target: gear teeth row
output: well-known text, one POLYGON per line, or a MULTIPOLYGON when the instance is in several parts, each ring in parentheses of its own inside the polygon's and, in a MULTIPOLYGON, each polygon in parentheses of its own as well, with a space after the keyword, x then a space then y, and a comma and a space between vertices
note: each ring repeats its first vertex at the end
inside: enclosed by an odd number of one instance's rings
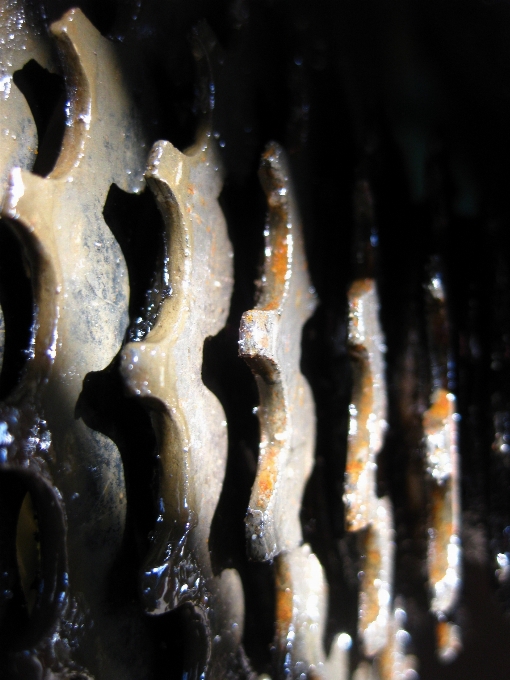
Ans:
POLYGON ((146 175, 148 184, 155 196, 164 220, 169 253, 169 280, 173 291, 162 303, 156 323, 142 342, 130 342, 121 353, 121 372, 130 391, 145 402, 151 413, 158 440, 160 513, 154 535, 154 545, 144 567, 142 590, 146 611, 151 614, 161 614, 185 603, 192 603, 203 622, 208 648, 206 662, 210 677, 221 677, 225 654, 235 655, 240 645, 243 629, 244 605, 242 586, 236 570, 226 568, 219 577, 213 575, 208 542, 212 520, 223 484, 228 448, 225 414, 219 401, 202 383, 202 349, 206 338, 216 335, 226 323, 233 286, 233 255, 225 220, 217 200, 222 186, 222 171, 211 129, 204 128, 194 146, 183 154, 166 141, 157 142, 152 149, 146 175))
POLYGON ((384 341, 378 318, 379 305, 375 281, 371 279, 359 279, 353 283, 348 294, 349 310, 349 323, 348 342, 354 365, 353 396, 349 409, 350 416, 344 499, 346 507, 346 526, 349 531, 361 532, 363 563, 361 578, 358 626, 365 653, 369 658, 381 652, 387 644, 393 594, 393 562, 394 544, 392 508, 388 498, 378 498, 376 485, 377 457, 382 445, 387 418, 387 405, 384 358, 384 341))
POLYGON ((268 144, 262 158, 259 175, 268 205, 263 272, 257 307, 243 314, 240 330, 239 353, 251 368, 256 378, 260 401, 258 412, 261 434, 258 466, 246 519, 248 550, 255 560, 275 561, 276 581, 276 676, 296 678, 313 673, 322 678, 343 678, 348 668, 346 636, 337 636, 327 659, 322 643, 326 616, 327 587, 322 567, 308 545, 303 545, 299 514, 305 485, 313 465, 315 417, 311 390, 300 369, 302 328, 316 307, 317 302, 308 274, 301 224, 286 154, 278 144, 268 144))
POLYGON ((426 473, 430 490, 430 506, 428 522, 428 553, 427 557, 430 594, 430 609, 438 619, 437 630, 438 647, 440 656, 446 658, 453 648, 460 645, 458 627, 447 621, 447 616, 451 614, 458 599, 461 583, 462 553, 460 532, 461 528, 457 436, 457 423, 460 417, 456 411, 456 396, 450 387, 449 362, 450 346, 449 329, 445 287, 438 261, 433 263, 426 290, 427 321, 431 358, 432 387, 429 407, 423 416, 426 456, 426 473))
MULTIPOLYGON (((233 294, 233 252, 219 198, 225 178, 212 127, 213 89, 210 60, 215 40, 204 25, 195 31, 193 50, 198 66, 203 112, 195 144, 183 152, 164 139, 151 146, 113 43, 102 36, 79 9, 68 11, 49 31, 58 51, 67 91, 65 135, 55 168, 46 178, 32 173, 37 145, 35 122, 22 95, 13 85, 13 74, 31 59, 55 72, 49 41, 22 1, 0 2, 0 172, 2 215, 21 243, 30 265, 36 314, 29 358, 20 384, 0 407, 0 472, 17 475, 26 486, 0 505, 20 509, 40 532, 42 583, 33 601, 23 648, 9 652, 10 666, 28 677, 91 678, 136 679, 145 673, 121 660, 124 618, 106 612, 110 581, 127 527, 127 487, 120 450, 111 438, 87 424, 80 400, 90 374, 118 370, 124 388, 150 415, 157 443, 157 516, 138 584, 141 618, 162 616, 177 609, 186 612, 200 639, 185 662, 189 678, 254 678, 243 647, 245 617, 243 584, 236 568, 214 569, 209 545, 212 523, 223 490, 228 450, 228 426, 222 404, 202 381, 204 342, 225 328, 233 294), (146 334, 128 336, 129 273, 121 248, 102 216, 111 184, 128 193, 152 192, 164 222, 165 288, 155 321, 146 334)), ((285 149, 273 141, 262 154, 259 175, 267 206, 263 271, 255 307, 243 313, 239 331, 239 355, 253 371, 258 388, 260 437, 257 470, 244 522, 249 559, 272 565, 275 587, 273 678, 337 680, 373 678, 396 680, 415 677, 416 660, 408 652, 405 605, 394 591, 395 535, 392 501, 377 494, 378 458, 384 442, 388 416, 384 337, 379 320, 379 301, 375 274, 359 275, 349 290, 348 348, 353 361, 353 382, 343 497, 346 531, 357 534, 360 558, 357 632, 361 662, 351 675, 351 636, 337 632, 327 654, 324 643, 328 613, 328 585, 321 562, 303 538, 300 516, 304 491, 314 464, 316 423, 312 391, 300 368, 302 330, 319 303, 307 269, 303 229, 285 149)), ((424 468, 429 496, 427 568, 439 655, 448 661, 461 647, 459 628, 451 621, 461 584, 460 507, 456 399, 449 382, 449 334, 444 286, 437 266, 428 280, 426 305, 433 385, 422 421, 424 468)), ((11 546, 0 558, 4 593, 15 587, 17 515, 0 528, 0 547, 11 546)))
MULTIPOLYGON (((143 137, 112 44, 101 35, 79 10, 72 10, 50 27, 60 55, 68 93, 66 131, 55 169, 46 179, 19 168, 12 169, 2 211, 25 248, 31 265, 37 315, 31 353, 22 382, 6 403, 19 412, 18 420, 34 418, 51 432, 51 447, 38 447, 36 454, 43 457, 55 496, 65 509, 66 527, 60 541, 67 542, 68 564, 60 563, 60 573, 53 577, 66 585, 53 595, 61 599, 58 616, 40 637, 61 635, 71 616, 84 622, 84 645, 96 649, 102 635, 119 645, 114 628, 102 609, 108 586, 108 579, 121 544, 126 518, 126 495, 122 460, 117 446, 105 435, 89 428, 76 412, 86 375, 106 369, 119 351, 128 322, 128 276, 121 249, 103 219, 102 210, 112 182, 126 191, 137 192, 143 190, 146 159, 143 137), (93 569, 83 569, 84 564, 94 565, 93 569)), ((73 669, 72 655, 68 648, 63 658, 47 662, 57 669, 61 663, 73 669)), ((41 533, 41 545, 54 543, 51 527, 41 533)), ((118 662, 107 654, 106 666, 114 673, 118 662)), ((36 665, 41 662, 29 654, 30 662, 36 665)), ((12 417, 6 416, 7 427, 12 427, 12 417)), ((36 610, 45 599, 38 598, 36 610)), ((38 494, 36 505, 44 502, 38 494)))
POLYGON ((313 465, 315 418, 311 391, 300 370, 302 326, 312 314, 316 304, 307 270, 302 232, 286 160, 282 149, 273 143, 264 152, 259 174, 270 208, 265 233, 265 255, 260 298, 255 309, 245 312, 241 320, 239 352, 254 372, 259 390, 260 404, 258 408, 261 436, 258 468, 246 519, 248 549, 255 560, 270 560, 283 551, 291 551, 302 542, 299 514, 304 487, 313 465))
POLYGON ((51 54, 49 41, 44 34, 45 30, 41 20, 28 3, 4 0, 0 4, 0 135, 2 142, 0 146, 0 200, 4 200, 8 185, 8 179, 11 168, 18 167, 30 170, 36 158, 38 142, 36 126, 26 99, 13 82, 13 76, 16 71, 22 68, 33 58, 40 66, 51 71, 56 70, 51 54))

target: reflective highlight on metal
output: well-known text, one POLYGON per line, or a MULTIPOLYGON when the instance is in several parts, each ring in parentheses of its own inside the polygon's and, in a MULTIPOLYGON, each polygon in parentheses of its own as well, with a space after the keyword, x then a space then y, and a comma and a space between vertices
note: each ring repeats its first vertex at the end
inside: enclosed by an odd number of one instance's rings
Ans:
MULTIPOLYGON (((169 283, 172 292, 163 302, 156 322, 143 341, 129 343, 122 352, 121 373, 132 394, 144 400, 151 412, 158 439, 160 513, 154 533, 153 546, 145 564, 141 587, 146 611, 151 614, 162 614, 186 603, 192 604, 202 622, 207 645, 206 668, 196 668, 197 676, 204 672, 210 677, 219 677, 228 670, 229 661, 241 653, 240 643, 243 631, 244 601, 241 583, 236 570, 227 569, 217 576, 213 575, 209 549, 210 527, 223 484, 227 453, 227 436, 225 415, 219 401, 202 383, 202 352, 205 339, 218 333, 226 321, 232 289, 232 251, 223 214, 217 201, 222 185, 222 171, 207 114, 195 144, 183 154, 166 141, 156 142, 150 155, 146 177, 164 218, 169 254, 169 283)), ((195 47, 199 60, 206 61, 208 56, 198 38, 195 47)))
POLYGON ((431 596, 430 608, 440 618, 451 611, 458 597, 461 581, 460 501, 459 492, 457 440, 457 424, 456 401, 455 396, 448 388, 448 363, 449 341, 447 314, 444 289, 440 273, 435 269, 431 275, 427 291, 429 339, 431 346, 433 387, 429 409, 424 413, 423 422, 426 447, 426 470, 430 484, 431 503, 428 536, 428 565, 431 596))
POLYGON ((349 652, 352 642, 350 636, 344 633, 336 635, 333 641, 329 655, 326 657, 323 645, 324 628, 327 614, 327 588, 321 564, 306 543, 290 552, 282 552, 276 559, 276 654, 277 662, 275 677, 301 678, 303 674, 308 677, 343 680, 348 678, 349 664, 349 652))
MULTIPOLYGON (((41 652, 50 668, 80 668, 72 661, 72 645, 60 639, 64 627, 75 621, 83 630, 84 644, 94 649, 103 634, 114 646, 117 633, 100 605, 106 596, 108 576, 122 540, 126 511, 125 482, 120 454, 112 440, 100 432, 90 429, 76 411, 85 375, 107 368, 120 348, 128 319, 128 288, 127 271, 121 249, 103 220, 102 209, 112 182, 128 192, 139 192, 144 186, 145 150, 135 111, 122 80, 113 48, 78 10, 72 10, 50 28, 64 68, 68 98, 66 132, 56 167, 46 179, 19 168, 12 169, 1 215, 9 221, 30 257, 37 313, 31 352, 24 380, 9 402, 11 411, 3 415, 8 431, 31 419, 34 441, 27 468, 39 465, 34 487, 44 482, 45 493, 53 494, 53 515, 60 507, 60 526, 48 527, 40 535, 47 546, 59 539, 58 558, 47 577, 43 590, 53 587, 53 597, 60 600, 51 619, 32 643, 35 652, 27 652, 33 666, 40 664, 37 655, 41 652), (85 573, 82 563, 94 563, 94 569, 85 573)), ((36 491, 43 523, 48 522, 48 502, 36 491)), ((112 672, 118 663, 112 655, 105 655, 104 663, 112 672)), ((46 617, 44 592, 35 607, 46 617)), ((24 434, 17 433, 18 447, 24 434)))
POLYGON ((259 302, 255 309, 243 314, 240 331, 239 352, 251 367, 257 379, 260 401, 258 409, 261 437, 257 476, 252 491, 246 520, 248 548, 255 559, 264 560, 276 558, 276 676, 299 678, 304 674, 311 677, 347 678, 348 666, 346 635, 335 637, 329 659, 325 655, 323 644, 327 589, 322 566, 308 545, 298 545, 302 541, 299 513, 304 486, 312 467, 315 426, 314 411, 310 389, 300 370, 301 339, 302 327, 316 305, 308 275, 300 220, 284 151, 277 144, 270 144, 263 155, 259 175, 269 204, 264 266, 259 302))
POLYGON ((366 655, 371 657, 383 650, 388 641, 392 599, 394 536, 391 504, 388 498, 378 498, 376 491, 377 455, 381 447, 386 423, 386 387, 384 373, 384 342, 378 319, 379 306, 374 279, 364 279, 353 282, 349 294, 349 326, 348 343, 353 362, 353 395, 350 407, 349 435, 345 481, 344 500, 346 507, 346 526, 349 531, 364 531, 361 540, 363 560, 359 608, 359 631, 366 655))
POLYGON ((250 553, 256 560, 270 560, 283 551, 295 549, 302 540, 299 514, 304 486, 312 468, 315 431, 314 409, 310 387, 300 372, 301 336, 303 325, 311 315, 316 305, 308 274, 300 222, 284 153, 278 145, 270 144, 264 153, 259 173, 269 207, 268 221, 265 232, 265 256, 260 298, 256 308, 243 314, 240 330, 239 351, 256 376, 260 399, 258 411, 261 435, 258 467, 246 519, 247 539, 250 553))
MULTIPOLYGON (((316 438, 315 406, 311 389, 301 370, 303 328, 319 304, 308 271, 298 200, 284 149, 273 141, 264 150, 258 174, 268 208, 264 233, 263 268, 256 305, 241 316, 238 350, 256 378, 260 440, 254 486, 242 499, 238 520, 241 550, 245 528, 248 560, 227 554, 221 569, 212 558, 215 517, 223 493, 233 491, 225 477, 229 452, 227 409, 205 385, 204 341, 226 328, 231 333, 235 361, 237 322, 226 321, 234 298, 233 251, 219 197, 224 185, 224 171, 212 124, 215 89, 210 64, 214 38, 203 25, 195 30, 191 51, 196 60, 202 117, 194 144, 184 152, 160 138, 142 116, 119 46, 102 36, 79 9, 69 10, 47 33, 39 5, 18 0, 0 0, 0 214, 21 243, 33 286, 34 320, 25 369, 16 389, 0 405, 0 609, 3 616, 16 589, 21 593, 24 626, 12 633, 16 644, 0 655, 17 679, 122 680, 155 677, 142 665, 152 658, 132 667, 126 650, 135 639, 134 658, 145 644, 172 650, 173 639, 150 637, 161 621, 187 622, 183 677, 195 680, 254 680, 255 674, 245 651, 245 602, 254 595, 241 583, 251 567, 266 569, 265 597, 275 604, 272 655, 273 680, 417 680, 418 665, 411 646, 413 605, 399 596, 396 542, 392 502, 377 492, 378 457, 383 446, 388 415, 384 336, 381 329, 375 269, 375 207, 369 181, 357 182, 358 228, 357 276, 348 293, 348 345, 353 372, 344 485, 335 478, 336 503, 345 502, 345 530, 357 534, 357 556, 348 563, 359 598, 348 635, 328 611, 328 596, 339 583, 326 579, 319 542, 322 537, 340 564, 343 526, 319 533, 304 542, 300 517, 305 487, 313 469, 316 438), (86 413, 84 393, 91 374, 113 373, 144 417, 148 411, 157 443, 156 515, 147 544, 142 544, 143 569, 133 560, 132 591, 114 612, 111 587, 128 540, 128 469, 119 445, 86 413), (152 263, 165 284, 152 319, 128 340, 130 291, 127 266, 121 247, 102 216, 112 184, 128 194, 153 193, 164 223, 165 262, 152 263), (33 171, 39 143, 34 118, 12 75, 32 59, 51 72, 63 72, 66 86, 65 135, 54 170, 44 178, 33 171), (61 65, 51 55, 54 42, 61 65)), ((434 618, 437 655, 447 663, 462 651, 461 630, 453 621, 462 581, 462 561, 457 399, 450 353, 452 344, 441 268, 434 259, 427 281, 425 309, 430 382, 425 381, 427 405, 413 393, 417 436, 401 445, 400 462, 413 447, 413 504, 416 513, 404 538, 418 543, 406 556, 413 569, 428 572, 430 616, 424 596, 423 616, 434 618)), ((494 452, 506 466, 506 420, 496 412, 494 452)), ((496 579, 509 581, 510 553, 498 547, 496 579)), ((0 368, 4 349, 4 315, 0 308, 0 368)), ((136 473, 148 463, 141 455, 132 468, 136 473)), ((324 521, 318 511, 312 523, 324 521)))
POLYGON ((12 167, 19 167, 27 170, 31 169, 37 154, 38 140, 37 132, 31 111, 25 98, 13 81, 13 74, 32 59, 45 68, 53 69, 49 40, 39 15, 30 4, 19 0, 3 0, 0 4, 0 179, 0 201, 4 198, 8 183, 8 176, 12 167))

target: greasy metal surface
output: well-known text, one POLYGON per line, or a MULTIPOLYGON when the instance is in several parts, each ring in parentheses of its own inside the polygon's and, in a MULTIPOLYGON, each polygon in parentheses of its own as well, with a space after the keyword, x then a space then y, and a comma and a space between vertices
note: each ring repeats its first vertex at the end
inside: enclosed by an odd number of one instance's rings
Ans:
POLYGON ((391 617, 388 643, 378 659, 377 668, 380 680, 417 680, 418 675, 415 669, 417 664, 415 657, 407 653, 407 649, 409 645, 410 636, 405 626, 407 618, 406 611, 400 606, 394 606, 391 617))
POLYGON ((346 525, 349 531, 363 530, 360 540, 363 563, 361 578, 358 627, 366 656, 373 656, 384 649, 388 641, 392 599, 394 542, 392 510, 389 498, 377 498, 376 486, 377 454, 380 449, 386 424, 386 387, 384 373, 384 344, 378 318, 379 306, 375 283, 371 278, 354 281, 349 292, 349 325, 348 342, 353 362, 353 394, 350 406, 349 435, 345 478, 344 499, 346 506, 346 525))
MULTIPOLYGON (((227 458, 227 425, 221 404, 202 382, 203 347, 205 339, 218 333, 226 322, 233 285, 232 270, 232 251, 223 214, 218 203, 222 182, 221 166, 209 124, 202 125, 195 146, 182 153, 168 142, 157 142, 152 150, 146 175, 148 184, 156 197, 164 222, 169 245, 168 278, 171 293, 162 303, 157 321, 143 341, 129 343, 122 352, 121 371, 131 392, 144 400, 151 412, 158 439, 159 473, 159 513, 151 551, 145 564, 141 587, 146 612, 158 615, 187 603, 192 604, 202 622, 206 643, 207 677, 222 678, 239 654, 243 630, 244 604, 241 582, 235 569, 227 569, 217 576, 213 574, 209 550, 210 527, 222 488, 227 458)), ((205 669, 200 666, 200 655, 195 657, 197 679, 205 669)), ((203 49, 197 45, 199 59, 206 60, 203 49)))
POLYGON ((426 446, 426 469, 431 488, 428 553, 429 584, 431 592, 431 610, 440 617, 450 612, 457 599, 461 582, 460 501, 459 492, 457 438, 457 419, 455 395, 448 389, 448 361, 449 341, 444 289, 440 274, 434 270, 428 286, 427 296, 429 339, 431 346, 433 385, 429 409, 424 413, 423 422, 426 446))
POLYGON ((37 153, 38 145, 37 131, 31 111, 25 98, 13 81, 13 74, 32 59, 36 60, 42 67, 51 68, 51 60, 48 37, 38 15, 29 4, 20 0, 3 0, 0 4, 0 200, 4 199, 10 170, 14 167, 31 169, 37 153))
MULTIPOLYGON (((88 428, 79 405, 85 376, 111 365, 127 329, 127 271, 120 249, 101 217, 110 183, 134 194, 143 190, 148 148, 129 93, 139 85, 124 82, 112 47, 77 10, 52 28, 61 53, 68 93, 66 137, 57 167, 47 180, 30 174, 38 143, 33 117, 11 74, 32 59, 53 70, 45 29, 31 3, 4 0, 0 5, 0 162, 3 214, 22 241, 34 284, 37 316, 27 369, 19 389, 0 407, 1 513, 13 515, 0 526, 0 543, 11 550, 0 556, 0 609, 6 612, 19 574, 28 616, 25 627, 13 631, 4 646, 19 677, 148 678, 143 668, 126 660, 133 618, 111 615, 107 578, 120 574, 116 561, 125 526, 126 492, 119 450, 105 435, 88 428)), ((211 522, 222 488, 226 462, 226 417, 218 401, 205 389, 201 378, 203 341, 224 326, 232 290, 232 253, 218 199, 224 178, 212 139, 224 136, 202 127, 196 145, 183 155, 167 141, 155 145, 146 175, 166 223, 165 298, 150 334, 124 348, 121 371, 128 386, 150 411, 158 440, 159 471, 158 516, 139 589, 146 612, 157 615, 187 604, 205 641, 194 648, 190 675, 215 677, 250 674, 242 646, 244 609, 241 582, 233 569, 213 574, 208 544, 211 522)), ((299 517, 303 488, 311 469, 314 435, 313 401, 299 368, 302 327, 315 305, 306 271, 298 217, 282 151, 273 144, 265 155, 261 175, 270 208, 261 296, 257 307, 244 315, 240 351, 256 374, 260 395, 259 415, 262 437, 258 470, 246 522, 250 557, 274 562, 276 598, 275 676, 341 678, 348 676, 349 635, 336 635, 329 658, 323 650, 328 590, 322 566, 308 545, 302 545, 299 517)), ((359 533, 360 562, 359 637, 363 655, 354 678, 415 679, 402 608, 393 603, 394 536, 391 503, 376 494, 377 459, 386 426, 384 343, 378 320, 378 303, 374 280, 369 274, 350 289, 349 347, 355 363, 344 499, 348 529, 359 533)), ((450 344, 441 277, 432 275, 428 291, 428 320, 433 385, 423 423, 426 451, 425 469, 429 491, 427 564, 440 660, 452 661, 461 649, 460 628, 450 621, 461 585, 460 503, 456 397, 449 382, 452 367, 445 350, 450 344)), ((493 451, 507 467, 506 424, 498 410, 493 451)), ((371 227, 375 216, 370 187, 362 181, 367 221, 371 227)), ((500 580, 508 579, 508 553, 497 552, 500 580)), ((166 637, 170 655, 178 644, 166 637)), ((0 309, 0 349, 3 325, 0 309)))
POLYGON ((326 656, 323 645, 324 629, 327 616, 327 588, 321 564, 309 546, 305 544, 289 552, 282 552, 276 559, 276 617, 277 677, 302 678, 304 673, 308 677, 340 680, 347 679, 349 670, 349 651, 352 642, 350 636, 344 633, 336 636, 332 643, 330 653, 326 656))
MULTIPOLYGON (((11 171, 3 211, 25 248, 32 267, 37 316, 30 358, 23 383, 10 401, 20 412, 19 422, 40 411, 38 451, 46 480, 54 494, 66 504, 68 564, 59 563, 55 578, 66 584, 53 596, 59 598, 59 613, 44 632, 53 634, 56 641, 70 610, 80 613, 76 627, 92 665, 101 648, 101 666, 109 677, 130 677, 137 672, 118 659, 114 648, 121 642, 115 621, 109 618, 102 605, 106 596, 107 580, 122 540, 126 509, 124 475, 119 450, 108 437, 89 428, 75 410, 86 374, 106 368, 118 352, 128 321, 128 289, 127 272, 121 250, 103 220, 102 209, 112 181, 125 191, 138 192, 143 188, 146 152, 132 103, 126 91, 113 48, 78 10, 72 10, 50 28, 61 55, 68 96, 66 129, 62 149, 54 170, 46 180, 18 168, 11 171), (47 426, 51 434, 51 447, 43 444, 47 426)), ((53 533, 63 542, 66 536, 50 528, 42 534, 42 543, 51 542, 53 533)), ((42 657, 32 663, 58 668, 58 663, 42 657)), ((7 418, 6 439, 14 424, 7 418)), ((70 656, 69 641, 60 644, 70 656)))
POLYGON ((260 400, 258 415, 260 426, 260 442, 258 466, 246 518, 246 530, 249 552, 255 560, 270 560, 284 550, 294 550, 302 540, 299 513, 304 486, 312 468, 315 430, 314 410, 310 388, 300 371, 301 337, 303 325, 313 312, 316 302, 310 285, 299 218, 283 150, 277 144, 270 144, 263 155, 259 174, 269 207, 268 222, 264 233, 266 239, 264 265, 259 301, 255 309, 243 313, 240 329, 239 352, 254 372, 257 382, 260 400))
POLYGON ((328 660, 323 647, 327 589, 322 567, 308 545, 298 546, 302 542, 299 512, 304 485, 312 467, 315 426, 313 405, 309 386, 300 372, 301 338, 302 327, 314 309, 315 303, 308 275, 300 220, 284 151, 277 144, 270 144, 263 155, 259 175, 270 208, 265 234, 265 254, 260 297, 256 308, 243 314, 240 330, 239 352, 255 374, 259 391, 260 448, 257 472, 246 520, 248 549, 253 557, 260 560, 276 559, 276 676, 299 678, 303 674, 327 678, 343 678, 348 670, 346 636, 336 637, 328 660))
POLYGON ((379 305, 374 281, 370 279, 354 281, 349 292, 349 331, 348 342, 351 355, 354 359, 353 366, 354 374, 352 403, 349 408, 350 416, 348 449, 345 480, 344 499, 346 506, 346 521, 350 530, 356 531, 367 526, 372 519, 375 490, 376 456, 380 449, 386 425, 386 388, 384 374, 384 343, 378 319, 379 305))
POLYGON ((394 544, 393 519, 390 501, 386 497, 374 500, 371 509, 372 514, 370 523, 362 537, 362 572, 360 576, 360 592, 358 629, 363 642, 364 650, 367 656, 372 656, 381 651, 388 642, 393 590, 394 544))

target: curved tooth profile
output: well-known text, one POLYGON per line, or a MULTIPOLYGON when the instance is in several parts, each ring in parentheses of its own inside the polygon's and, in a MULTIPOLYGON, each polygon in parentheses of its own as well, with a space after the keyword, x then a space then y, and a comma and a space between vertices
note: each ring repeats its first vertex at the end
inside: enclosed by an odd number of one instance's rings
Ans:
POLYGON ((348 342, 351 355, 354 359, 353 399, 349 407, 350 414, 344 500, 346 507, 346 524, 351 531, 357 531, 369 525, 373 517, 377 465, 376 459, 381 446, 386 425, 386 387, 384 375, 384 342, 378 318, 379 303, 375 283, 372 279, 360 279, 353 283, 349 292, 349 325, 348 342))
POLYGON ((203 623, 207 640, 207 677, 218 677, 225 673, 239 649, 243 629, 244 601, 240 578, 234 569, 226 569, 218 576, 213 576, 209 548, 210 527, 223 484, 227 457, 227 433, 225 415, 220 403, 202 382, 203 346, 206 338, 217 334, 226 322, 233 285, 233 256, 224 216, 217 201, 223 183, 220 162, 210 130, 203 129, 193 147, 183 154, 166 141, 156 143, 152 150, 146 175, 148 184, 155 195, 164 220, 169 251, 169 281, 172 292, 162 303, 156 322, 143 341, 129 343, 122 353, 121 370, 130 391, 144 400, 151 411, 158 440, 160 513, 154 533, 153 547, 145 565, 142 580, 143 599, 148 614, 160 614, 190 602, 203 623))
POLYGON ((302 541, 299 513, 304 486, 312 468, 315 432, 315 414, 310 387, 300 371, 301 339, 303 325, 313 312, 316 302, 310 283, 304 249, 302 231, 283 150, 277 144, 270 144, 263 155, 259 175, 269 206, 268 223, 265 232, 265 258, 260 297, 256 308, 243 314, 240 329, 239 352, 255 373, 260 399, 258 411, 261 435, 258 466, 246 519, 248 550, 255 560, 270 560, 283 551, 295 549, 302 541))
POLYGON ((391 613, 394 545, 394 536, 392 511, 390 501, 386 497, 377 499, 373 502, 372 507, 373 516, 363 538, 363 562, 360 593, 358 629, 362 638, 366 655, 373 656, 382 650, 388 642, 391 613))
POLYGON ((13 74, 24 66, 32 59, 45 68, 53 69, 49 41, 43 24, 38 14, 30 4, 19 0, 0 0, 0 178, 0 201, 4 200, 8 185, 9 172, 14 166, 28 170, 32 168, 38 149, 38 138, 35 122, 26 99, 13 80, 13 74))
POLYGON ((348 634, 342 633, 335 636, 328 656, 326 656, 323 645, 325 625, 327 618, 327 596, 328 592, 321 563, 306 543, 290 552, 283 552, 275 559, 276 573, 276 662, 278 675, 287 678, 317 677, 326 680, 347 680, 349 669, 349 650, 353 642, 348 634))
POLYGON ((315 431, 314 408, 310 389, 300 370, 301 338, 303 325, 313 312, 316 302, 307 271, 302 231, 284 150, 274 143, 269 145, 263 155, 259 174, 269 205, 268 223, 265 232, 265 258, 260 297, 256 308, 243 314, 240 330, 239 352, 255 374, 260 396, 259 416, 261 435, 258 467, 246 519, 248 550, 253 558, 259 560, 275 560, 276 582, 276 674, 297 679, 302 673, 340 680, 347 676, 350 639, 346 634, 337 636, 328 659, 323 649, 323 635, 326 616, 327 589, 322 567, 308 545, 303 545, 299 515, 304 486, 312 468, 315 431))
POLYGON ((392 600, 394 537, 392 510, 389 498, 377 498, 376 486, 377 455, 381 447, 386 424, 386 387, 384 373, 384 341, 378 318, 379 303, 375 283, 373 279, 358 279, 352 285, 348 294, 349 308, 349 325, 348 344, 353 360, 353 398, 349 408, 350 416, 344 499, 346 510, 346 526, 349 531, 363 531, 361 535, 363 562, 360 592, 358 627, 366 655, 371 657, 381 652, 388 643, 392 600))
MULTIPOLYGON (((119 350, 128 324, 128 275, 122 252, 102 217, 105 200, 113 181, 125 191, 138 192, 143 188, 146 150, 133 103, 129 98, 112 44, 96 30, 79 9, 70 11, 50 27, 61 57, 68 95, 66 128, 62 148, 53 172, 45 179, 18 168, 12 170, 2 212, 25 247, 32 269, 37 314, 32 350, 24 380, 8 401, 28 413, 35 402, 52 434, 52 447, 45 453, 47 466, 58 494, 66 508, 69 572, 64 574, 70 599, 76 594, 86 603, 87 623, 82 622, 84 644, 95 650, 106 641, 112 651, 122 635, 113 618, 103 612, 108 580, 121 545, 125 525, 126 495, 122 462, 117 446, 102 433, 88 427, 81 416, 79 401, 86 375, 107 368, 119 350)), ((104 671, 113 677, 121 672, 114 651, 91 655, 101 657, 104 671)))
POLYGON ((431 508, 429 518, 428 568, 431 593, 430 609, 440 618, 451 611, 457 599, 461 583, 460 499, 459 494, 457 436, 456 396, 448 389, 448 327, 444 288, 440 274, 433 272, 428 287, 428 324, 432 358, 433 386, 429 409, 425 412, 423 421, 426 449, 426 470, 431 489, 431 508))

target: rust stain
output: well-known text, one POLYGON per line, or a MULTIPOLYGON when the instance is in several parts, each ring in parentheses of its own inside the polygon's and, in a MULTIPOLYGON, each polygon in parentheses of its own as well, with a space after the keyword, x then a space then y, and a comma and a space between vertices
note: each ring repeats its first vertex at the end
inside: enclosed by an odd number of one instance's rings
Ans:
POLYGON ((263 443, 261 447, 256 478, 249 506, 261 510, 261 517, 250 514, 246 523, 258 524, 248 531, 248 535, 259 534, 262 540, 258 544, 250 543, 250 550, 256 553, 256 558, 265 560, 299 545, 302 539, 300 523, 294 511, 300 505, 294 494, 301 495, 304 482, 310 471, 313 449, 314 420, 310 392, 299 369, 301 329, 315 305, 310 292, 310 281, 306 274, 304 247, 292 196, 292 188, 284 152, 278 145, 272 144, 264 154, 259 174, 269 208, 265 232, 265 244, 264 275, 261 282, 261 296, 256 308, 244 313, 242 319, 240 353, 250 366, 257 377, 261 406, 259 414, 263 443), (292 478, 283 473, 289 450, 294 452, 293 466, 295 473, 292 478), (281 501, 273 506, 269 505, 277 494, 284 497, 291 494, 290 503, 281 501), (293 310, 284 317, 273 313, 284 309, 293 310), (275 515, 270 523, 265 516, 271 512, 275 515), (299 308, 295 304, 298 297, 302 301, 299 308), (264 522, 264 529, 260 531, 259 522, 264 522))
POLYGON ((374 285, 373 279, 367 278, 363 279, 358 279, 353 282, 350 288, 349 297, 349 308, 355 308, 359 303, 359 299, 365 294, 369 292, 373 289, 374 285))
POLYGON ((278 471, 278 457, 282 446, 275 446, 273 445, 268 447, 264 454, 261 458, 257 483, 259 494, 257 498, 257 506, 264 507, 272 494, 275 487, 278 471))
POLYGON ((270 283, 270 293, 271 297, 263 309, 267 311, 277 309, 281 304, 287 273, 290 264, 288 258, 289 253, 287 235, 288 237, 286 222, 282 221, 275 230, 274 239, 271 244, 271 251, 269 269, 272 275, 272 279, 270 283))
POLYGON ((450 629, 449 625, 447 621, 439 621, 436 626, 436 637, 437 645, 438 649, 445 649, 449 646, 450 638, 450 629))
POLYGON ((442 388, 436 391, 434 395, 433 402, 430 408, 425 412, 423 422, 424 429, 426 434, 429 435, 433 434, 443 427, 447 419, 452 414, 452 404, 448 399, 448 391, 442 388))
POLYGON ((359 477, 363 471, 365 467, 365 461, 359 459, 350 459, 347 463, 346 469, 346 473, 353 482, 353 483, 357 483, 359 477))
POLYGON ((370 439, 369 420, 373 410, 373 401, 374 395, 372 374, 365 350, 364 355, 357 360, 358 366, 358 378, 353 401, 357 414, 350 417, 356 421, 356 433, 349 435, 349 445, 346 471, 349 477, 349 484, 356 485, 360 475, 368 461, 370 439))
POLYGON ((374 530, 370 527, 367 531, 365 541, 365 555, 362 569, 364 573, 362 580, 363 582, 363 589, 361 603, 360 620, 359 624, 361 630, 366 630, 370 623, 376 620, 380 610, 378 598, 378 590, 373 585, 375 580, 379 578, 379 574, 381 563, 381 554, 375 545, 374 530))
POLYGON ((293 594, 291 574, 288 563, 282 559, 276 559, 276 572, 275 576, 276 584, 276 619, 277 639, 281 646, 285 644, 287 635, 293 618, 293 594))
POLYGON ((451 480, 448 480, 442 484, 434 484, 431 493, 431 526, 433 527, 434 537, 430 542, 429 547, 429 576, 432 586, 435 586, 445 575, 448 568, 448 547, 450 539, 454 532, 453 521, 451 509, 451 480))

